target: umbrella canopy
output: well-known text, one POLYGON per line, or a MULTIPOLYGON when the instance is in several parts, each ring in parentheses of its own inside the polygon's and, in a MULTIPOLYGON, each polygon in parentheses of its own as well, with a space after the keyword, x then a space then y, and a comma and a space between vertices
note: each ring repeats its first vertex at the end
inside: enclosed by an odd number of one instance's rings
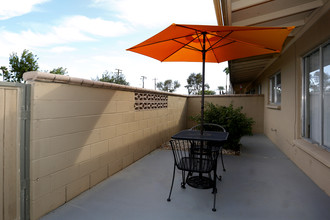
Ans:
POLYGON ((211 62, 218 63, 230 60, 259 55, 280 52, 285 39, 294 27, 249 27, 227 26, 188 25, 172 24, 172 25, 150 38, 139 44, 128 49, 127 50, 148 56, 163 62, 179 61, 184 62, 203 62, 202 73, 202 89, 201 112, 201 132, 203 132, 204 112, 204 95, 205 73, 205 62, 211 62))
POLYGON ((281 51, 284 40, 294 27, 247 27, 225 26, 190 25, 171 24, 172 25, 145 41, 127 50, 142 54, 153 58, 163 62, 173 61, 194 62, 203 62, 202 53, 205 45, 205 62, 213 62, 218 63, 230 60, 263 54, 278 53, 281 51), (203 43, 205 39, 205 44, 203 43))

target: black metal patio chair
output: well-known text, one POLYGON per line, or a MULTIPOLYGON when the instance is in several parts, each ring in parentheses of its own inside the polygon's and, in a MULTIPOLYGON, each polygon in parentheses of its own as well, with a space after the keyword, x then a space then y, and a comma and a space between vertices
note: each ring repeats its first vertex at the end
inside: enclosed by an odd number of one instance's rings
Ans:
MULTIPOLYGON (((220 152, 220 156, 223 169, 224 173, 226 170, 224 165, 223 156, 223 151, 222 144, 224 143, 215 142, 211 141, 207 141, 205 144, 211 147, 212 147, 213 150, 217 150, 220 152)), ((204 131, 213 131, 222 132, 226 132, 225 128, 222 126, 217 124, 211 123, 204 123, 203 126, 204 131)), ((195 126, 191 128, 189 129, 191 130, 201 130, 201 124, 199 124, 195 126)), ((221 176, 219 176, 219 180, 221 180, 221 176)), ((197 148, 196 146, 195 149, 197 148)))
POLYGON ((204 188, 202 189, 213 188, 212 192, 214 195, 214 199, 212 211, 216 211, 215 205, 216 201, 217 188, 216 184, 217 174, 217 158, 220 151, 215 151, 208 147, 203 145, 204 143, 200 141, 184 140, 171 140, 170 142, 172 150, 174 157, 174 166, 173 173, 172 182, 169 195, 167 201, 171 201, 171 196, 176 172, 176 168, 182 171, 182 178, 181 187, 185 188, 186 183, 191 186, 195 188, 204 188), (211 174, 213 171, 213 178, 211 178, 211 174), (187 178, 185 175, 187 171, 188 173, 187 178), (208 174, 208 177, 207 177, 202 174, 208 174), (196 149, 197 145, 199 149, 196 149))

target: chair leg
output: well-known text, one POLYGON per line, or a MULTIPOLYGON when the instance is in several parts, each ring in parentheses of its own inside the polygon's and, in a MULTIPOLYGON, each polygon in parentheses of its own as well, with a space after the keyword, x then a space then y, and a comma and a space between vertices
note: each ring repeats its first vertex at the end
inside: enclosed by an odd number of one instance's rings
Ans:
POLYGON ((186 187, 185 186, 186 182, 185 175, 185 171, 182 170, 182 177, 181 188, 185 189, 186 187))
POLYGON ((213 187, 213 191, 212 191, 214 198, 212 211, 214 212, 216 211, 215 204, 216 206, 216 202, 217 186, 216 187, 217 180, 216 182, 217 176, 217 169, 215 165, 215 168, 213 172, 214 172, 213 187))
POLYGON ((223 157, 222 149, 221 147, 220 155, 223 169, 224 173, 226 170, 224 166, 223 157))
POLYGON ((216 204, 216 193, 214 193, 214 201, 212 211, 215 212, 216 210, 215 206, 216 204))
MULTIPOLYGON (((216 178, 220 181, 222 181, 222 176, 217 174, 216 172, 216 178)), ((217 161, 219 160, 216 160, 216 164, 218 164, 217 161)))
POLYGON ((171 201, 171 197, 170 199, 172 191, 175 177, 175 167, 176 167, 174 163, 174 165, 173 174, 171 186, 169 195, 167 199, 168 203, 169 202, 171 201))

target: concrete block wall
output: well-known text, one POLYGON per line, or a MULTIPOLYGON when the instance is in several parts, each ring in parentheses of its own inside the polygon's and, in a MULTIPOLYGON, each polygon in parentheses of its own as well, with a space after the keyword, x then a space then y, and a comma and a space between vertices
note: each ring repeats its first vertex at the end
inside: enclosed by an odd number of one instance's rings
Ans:
MULTIPOLYGON (((24 74, 24 78, 31 86, 31 130, 30 159, 31 219, 37 219, 99 183, 154 150, 180 130, 193 126, 195 122, 189 121, 189 116, 194 115, 200 112, 200 96, 186 96, 143 89, 76 78, 65 76, 49 74, 38 72, 29 72, 24 74), (168 96, 168 104, 166 108, 143 110, 135 110, 135 92, 164 94, 168 96)), ((228 105, 232 102, 235 107, 243 105, 243 112, 255 119, 256 123, 253 128, 254 133, 259 133, 263 131, 263 112, 264 100, 263 96, 253 95, 236 95, 234 96, 206 96, 205 101, 220 105, 228 105)))
MULTIPOLYGON (((31 144, 30 151, 31 219, 36 219, 56 208, 102 181, 150 152, 169 139, 174 133, 185 128, 186 122, 186 97, 168 94, 168 108, 136 111, 134 107, 134 95, 137 88, 107 84, 80 79, 37 72, 25 73, 25 78, 31 85, 31 144)), ((139 92, 152 92, 146 90, 142 90, 139 92)))

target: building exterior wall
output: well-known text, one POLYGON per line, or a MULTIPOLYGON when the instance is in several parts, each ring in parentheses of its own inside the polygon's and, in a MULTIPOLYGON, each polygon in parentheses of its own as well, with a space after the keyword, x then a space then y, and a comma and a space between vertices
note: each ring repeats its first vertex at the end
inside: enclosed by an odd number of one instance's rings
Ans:
POLYGON ((86 86, 34 81, 30 81, 31 87, 31 149, 30 153, 31 167, 30 183, 31 187, 31 219, 36 219, 66 202, 149 153, 171 137, 175 133, 185 128, 186 108, 186 96, 168 95, 168 108, 140 110, 135 110, 135 93, 134 88, 126 91, 103 88, 94 88, 86 86))
MULTIPOLYGON (((228 106, 232 103, 234 107, 238 107, 243 106, 242 112, 246 114, 248 117, 252 117, 256 123, 253 126, 253 133, 263 133, 264 129, 264 124, 263 120, 264 114, 264 95, 215 95, 213 96, 205 96, 205 103, 212 103, 221 106, 228 106)), ((194 121, 190 120, 190 116, 194 116, 195 115, 200 114, 201 108, 201 96, 192 96, 188 98, 187 115, 187 128, 193 127, 196 123, 194 121)))
POLYGON ((262 84, 265 105, 264 110, 264 133, 299 167, 322 189, 330 196, 330 152, 316 145, 312 144, 301 137, 302 93, 303 64, 302 59, 304 55, 320 45, 330 39, 330 31, 329 26, 330 14, 328 8, 327 12, 314 23, 309 26, 311 27, 298 38, 264 73, 259 80, 262 84), (282 89, 280 109, 275 109, 268 105, 269 91, 269 77, 279 71, 281 72, 281 83, 282 89))

